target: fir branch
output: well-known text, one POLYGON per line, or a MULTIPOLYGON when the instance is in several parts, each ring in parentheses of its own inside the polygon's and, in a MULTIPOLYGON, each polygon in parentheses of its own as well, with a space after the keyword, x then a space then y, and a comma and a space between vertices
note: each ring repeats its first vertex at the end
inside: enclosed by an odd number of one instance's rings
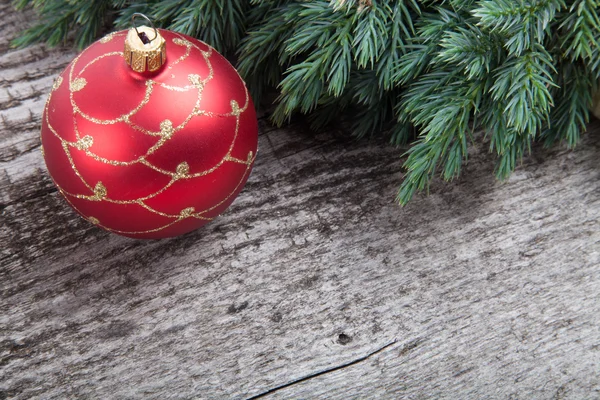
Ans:
POLYGON ((417 35, 411 38, 405 47, 404 55, 398 59, 392 70, 392 80, 395 85, 401 86, 405 85, 427 71, 432 63, 432 59, 440 49, 440 42, 445 32, 451 30, 461 23, 461 17, 455 12, 438 7, 435 13, 424 13, 419 22, 417 30, 417 35))
POLYGON ((480 104, 487 82, 469 80, 458 72, 443 69, 425 75, 410 88, 402 104, 413 124, 420 128, 421 133, 418 141, 407 153, 408 157, 404 165, 408 172, 400 188, 397 198, 400 204, 407 204, 415 192, 428 189, 430 181, 441 162, 443 168, 442 175, 444 179, 449 180, 459 175, 463 161, 467 156, 467 140, 471 135, 470 121, 480 104))
POLYGON ((549 126, 544 129, 542 136, 546 145, 551 145, 558 140, 562 139, 566 141, 567 145, 571 148, 575 147, 580 138, 581 133, 586 131, 586 126, 589 121, 589 111, 592 105, 592 92, 591 88, 596 88, 596 78, 593 73, 585 68, 577 68, 572 63, 568 63, 562 67, 559 77, 558 87, 553 88, 552 95, 556 102, 556 106, 551 110, 549 126))
POLYGON ((378 84, 379 78, 375 70, 354 70, 349 85, 351 87, 350 91, 352 92, 352 100, 359 106, 378 104, 388 92, 381 89, 378 84))
POLYGON ((376 102, 373 102, 367 106, 359 107, 357 111, 354 114, 352 129, 353 134, 360 138, 367 136, 373 136, 374 134, 385 130, 389 124, 394 114, 394 110, 395 98, 392 93, 387 92, 385 96, 376 102))
POLYGON ((147 0, 143 2, 131 2, 128 0, 113 0, 113 7, 118 10, 118 16, 115 20, 114 23, 115 28, 122 29, 127 29, 131 27, 131 22, 133 14, 138 13, 144 14, 152 20, 157 20, 153 14, 153 8, 158 0, 147 0))
POLYGON ((388 40, 388 27, 385 23, 387 17, 384 7, 375 7, 369 12, 363 12, 364 17, 360 18, 353 29, 355 33, 351 44, 353 48, 354 57, 358 68, 374 67, 375 63, 381 56, 388 40))
MULTIPOLYGON (((421 12, 420 8, 416 2, 411 2, 407 5, 402 2, 398 2, 392 6, 385 5, 387 20, 385 25, 385 29, 388 34, 387 41, 384 41, 383 49, 378 58, 375 70, 378 77, 379 84, 379 88, 383 90, 389 90, 393 89, 395 85, 394 72, 395 65, 399 62, 399 58, 405 53, 407 43, 415 37, 415 30, 413 21, 417 19, 421 12)), ((360 33, 360 27, 356 30, 360 33)))
POLYGON ((511 55, 518 55, 527 50, 533 49, 534 45, 543 43, 550 22, 558 11, 566 6, 564 0, 539 0, 535 1, 517 0, 486 0, 478 2, 478 7, 473 10, 473 15, 479 19, 478 25, 491 32, 497 32, 506 36, 505 46, 511 55))
POLYGON ((319 130, 325 127, 334 121, 339 120, 341 114, 349 104, 347 102, 341 103, 339 98, 336 98, 331 96, 323 95, 319 101, 318 108, 307 116, 311 129, 315 130, 319 130))
POLYGON ((303 113, 307 113, 311 111, 317 106, 319 99, 323 93, 324 89, 324 83, 320 76, 321 64, 315 57, 310 57, 307 61, 294 65, 288 69, 285 77, 279 86, 281 93, 277 100, 278 104, 273 113, 272 118, 276 124, 281 126, 291 118, 292 113, 298 109, 303 113))
POLYGON ((152 15, 160 25, 181 33, 196 37, 206 42, 221 52, 235 51, 245 32, 246 24, 245 14, 249 11, 247 3, 234 0, 211 1, 193 0, 181 1, 161 0, 152 6, 152 15))
POLYGON ((506 179, 515 169, 518 161, 522 160, 525 153, 529 153, 531 150, 531 138, 525 135, 520 134, 511 128, 508 128, 502 135, 504 139, 506 150, 500 154, 495 170, 495 174, 500 179, 506 179))
POLYGON ((107 16, 112 8, 110 0, 71 1, 17 0, 12 3, 19 10, 31 5, 41 17, 41 21, 32 27, 27 29, 17 38, 12 41, 11 46, 22 47, 39 42, 44 42, 51 46, 55 46, 66 43, 70 34, 74 34, 76 47, 81 49, 94 41, 107 21, 107 16))
POLYGON ((503 59, 501 40, 496 33, 485 34, 476 26, 468 24, 463 27, 459 27, 444 34, 440 41, 440 50, 437 54, 433 62, 440 63, 450 64, 462 69, 469 79, 480 78, 484 78, 498 61, 503 59))
POLYGON ((315 1, 308 3, 295 3, 285 9, 284 18, 293 28, 293 32, 286 43, 285 54, 280 58, 285 62, 297 57, 300 57, 310 49, 311 53, 305 60, 288 68, 283 79, 279 85, 281 92, 278 104, 271 118, 279 125, 287 121, 296 110, 307 113, 315 108, 324 90, 336 97, 341 95, 349 79, 352 60, 352 51, 351 47, 352 39, 351 32, 353 20, 353 12, 347 13, 336 11, 325 1, 315 1))
POLYGON ((519 132, 529 131, 533 136, 541 127, 543 120, 547 119, 552 102, 552 97, 548 88, 556 86, 552 80, 551 72, 556 72, 552 63, 550 55, 539 45, 535 51, 530 51, 519 57, 511 57, 494 71, 495 81, 490 91, 493 99, 507 105, 504 110, 507 120, 507 127, 513 127, 519 132))
POLYGON ((589 119, 589 110, 600 73, 600 3, 590 0, 446 0, 442 1, 388 0, 228 0, 220 2, 209 0, 147 0, 143 1, 113 0, 74 1, 70 0, 16 0, 12 3, 21 8, 31 5, 40 15, 40 22, 12 44, 21 45, 42 41, 54 46, 73 36, 80 48, 97 38, 105 24, 113 22, 119 28, 129 27, 132 13, 142 12, 154 20, 157 26, 189 34, 207 42, 226 54, 238 53, 239 69, 257 103, 268 88, 278 88, 279 92, 271 119, 281 125, 298 112, 307 114, 312 127, 319 128, 337 119, 345 111, 354 135, 359 137, 383 133, 396 145, 417 138, 408 149, 405 164, 407 173, 398 193, 398 201, 404 205, 417 191, 426 190, 437 172, 446 180, 456 178, 466 160, 473 130, 483 129, 491 151, 497 155, 496 175, 502 179, 510 174, 535 140, 542 139, 547 144, 563 141, 571 148, 577 143, 589 119))
POLYGON ((245 79, 252 95, 256 102, 260 102, 263 93, 269 85, 273 87, 278 86, 286 64, 279 56, 283 51, 287 39, 291 37, 291 31, 284 15, 286 1, 275 2, 275 1, 254 0, 252 9, 249 14, 249 29, 238 50, 239 57, 238 70, 245 79))
POLYGON ((574 2, 564 16, 564 19, 559 27, 561 34, 560 46, 563 53, 573 61, 580 60, 590 65, 593 71, 599 70, 600 60, 600 55, 598 52, 600 48, 600 18, 598 14, 598 2, 591 0, 580 0, 574 2))

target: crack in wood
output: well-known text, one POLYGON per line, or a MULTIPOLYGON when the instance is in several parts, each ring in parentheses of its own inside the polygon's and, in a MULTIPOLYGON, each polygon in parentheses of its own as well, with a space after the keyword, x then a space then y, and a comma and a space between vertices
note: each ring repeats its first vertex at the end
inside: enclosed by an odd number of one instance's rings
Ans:
MULTIPOLYGON (((363 356, 346 363, 319 371, 272 388, 246 399, 249 400, 259 399, 296 384, 301 383, 320 376, 346 368, 353 366, 366 360, 389 348, 398 342, 396 338, 394 340, 363 356)), ((401 355, 405 354, 416 347, 422 342, 420 340, 416 340, 409 343, 401 349, 401 355)))

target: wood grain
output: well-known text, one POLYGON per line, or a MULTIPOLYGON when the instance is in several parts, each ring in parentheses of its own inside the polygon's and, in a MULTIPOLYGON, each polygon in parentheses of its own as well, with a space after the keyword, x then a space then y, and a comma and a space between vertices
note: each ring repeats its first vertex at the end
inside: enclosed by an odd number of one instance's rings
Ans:
POLYGON ((397 399, 401 398, 600 399, 600 125, 595 121, 576 150, 535 148, 509 180, 503 183, 493 180, 493 158, 483 144, 475 146, 460 179, 451 183, 435 182, 428 197, 420 196, 403 209, 392 202, 402 176, 400 150, 379 142, 355 142, 338 130, 313 134, 300 122, 279 130, 261 120, 260 151, 254 171, 244 191, 227 212, 205 228, 176 239, 142 242, 103 232, 76 216, 58 195, 46 173, 39 147, 40 110, 54 78, 74 56, 73 51, 34 46, 24 50, 9 49, 8 42, 31 18, 31 14, 18 14, 0 4, 0 157, 0 398, 231 399, 258 398, 397 399))

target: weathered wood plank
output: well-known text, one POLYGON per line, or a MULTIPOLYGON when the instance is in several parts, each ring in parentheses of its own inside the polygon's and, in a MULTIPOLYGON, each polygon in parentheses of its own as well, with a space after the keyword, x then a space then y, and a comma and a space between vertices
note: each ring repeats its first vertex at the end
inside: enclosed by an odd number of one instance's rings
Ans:
MULTIPOLYGON (((74 54, 60 50, 46 51, 41 47, 6 52, 0 59, 0 113, 0 394, 5 398, 247 398, 267 393, 264 398, 599 398, 600 394, 600 124, 594 123, 577 151, 538 149, 505 184, 492 180, 491 157, 483 148, 475 149, 459 181, 435 184, 430 197, 419 197, 404 209, 392 203, 401 175, 399 151, 382 143, 354 143, 333 132, 311 133, 300 123, 284 129, 267 128, 261 121, 260 151, 254 172, 242 194, 224 215, 202 229, 179 238, 160 241, 137 241, 102 232, 76 216, 56 193, 47 175, 37 146, 41 107, 53 78, 74 54), (396 343, 362 361, 328 372, 362 357, 396 339, 396 343)), ((2 48, 17 29, 8 22, 21 18, 0 5, 2 48)))

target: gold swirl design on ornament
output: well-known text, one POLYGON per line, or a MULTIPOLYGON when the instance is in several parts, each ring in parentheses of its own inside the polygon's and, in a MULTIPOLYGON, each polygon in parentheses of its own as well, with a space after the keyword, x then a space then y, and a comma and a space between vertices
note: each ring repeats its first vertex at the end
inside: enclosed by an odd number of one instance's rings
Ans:
POLYGON ((179 215, 170 214, 159 211, 149 206, 143 202, 139 202, 138 204, 147 210, 154 213, 164 217, 171 218, 179 218, 183 216, 186 217, 194 216, 194 217, 208 221, 215 219, 213 218, 204 217, 197 215, 195 215, 194 212, 195 211, 194 207, 189 207, 182 210, 179 215))
POLYGON ((220 206, 230 199, 240 187, 242 183, 248 174, 255 159, 256 156, 251 150, 248 154, 246 165, 246 169, 240 180, 237 184, 235 188, 223 199, 218 203, 208 208, 197 214, 203 214, 211 211, 220 206))
POLYGON ((62 84, 63 80, 62 76, 58 76, 54 82, 52 87, 52 91, 53 91, 57 90, 60 86, 62 84))
POLYGON ((77 75, 78 77, 85 72, 86 69, 91 66, 98 61, 104 58, 114 56, 118 56, 123 57, 123 53, 121 52, 115 51, 117 52, 112 52, 106 53, 95 58, 87 64, 81 69, 77 75))
MULTIPOLYGON (((171 172, 160 168, 143 159, 140 163, 158 172, 171 176, 170 182, 158 191, 147 196, 133 200, 115 200, 104 196, 102 200, 118 204, 136 204, 140 201, 144 201, 157 196, 170 187, 176 180, 183 179, 189 179, 207 175, 213 172, 227 161, 229 161, 247 164, 248 161, 244 162, 231 156, 231 153, 235 144, 239 130, 239 118, 240 112, 236 112, 236 123, 234 137, 226 154, 216 165, 207 170, 192 174, 188 174, 189 168, 184 174, 179 169, 180 164, 175 172, 171 172)), ((93 191, 91 186, 83 177, 77 168, 68 147, 69 146, 79 149, 83 149, 88 154, 87 148, 91 146, 93 142, 93 138, 88 136, 81 138, 76 142, 70 142, 61 137, 51 125, 48 116, 47 102, 46 109, 46 122, 51 132, 60 140, 71 167, 87 188, 93 191)), ((72 197, 94 201, 98 201, 98 196, 94 193, 93 195, 75 194, 62 190, 72 197)), ((107 160, 109 164, 120 166, 133 164, 120 163, 113 160, 107 160)), ((247 100, 244 109, 239 109, 244 111, 248 108, 249 101, 247 100)), ((237 104, 235 100, 231 100, 232 105, 237 104)), ((158 149, 158 142, 153 148, 158 149)), ((248 94, 246 89, 246 96, 248 100, 248 94)), ((96 156, 97 161, 100 157, 96 156)), ((168 120, 163 121, 163 123, 167 122, 168 120)))
POLYGON ((67 157, 71 167, 76 175, 81 181, 85 186, 93 192, 93 188, 91 186, 83 177, 76 167, 67 143, 63 142, 62 145, 64 151, 67 157))
MULTIPOLYGON (((69 197, 96 202, 102 201, 123 205, 137 205, 154 214, 174 220, 160 227, 143 231, 120 231, 105 226, 94 216, 86 217, 90 222, 112 232, 131 235, 153 233, 167 228, 186 218, 194 218, 207 221, 215 219, 204 215, 225 203, 236 193, 247 177, 256 156, 250 151, 246 160, 231 156, 239 133, 240 117, 247 109, 250 103, 248 91, 244 83, 245 103, 242 108, 234 99, 230 101, 232 111, 227 113, 215 113, 200 109, 204 86, 214 77, 214 70, 210 58, 214 50, 210 45, 208 51, 203 50, 177 33, 173 41, 177 45, 186 46, 186 52, 171 64, 168 68, 188 58, 192 49, 199 51, 207 64, 209 71, 208 77, 202 79, 197 75, 188 76, 191 85, 179 87, 147 79, 145 95, 141 103, 129 112, 111 120, 101 120, 83 113, 74 100, 73 92, 85 89, 87 81, 80 75, 91 65, 103 58, 111 56, 122 56, 121 52, 112 52, 96 57, 83 67, 74 79, 74 69, 81 56, 77 56, 71 64, 68 77, 70 100, 73 110, 73 118, 76 141, 72 142, 62 138, 50 123, 48 109, 51 96, 62 85, 63 77, 57 77, 45 106, 46 123, 50 130, 60 141, 69 163, 75 174, 85 186, 90 190, 90 194, 70 193, 55 182, 60 192, 74 209, 83 215, 69 199, 69 197), (183 129, 194 116, 206 116, 235 117, 236 121, 233 139, 225 156, 214 166, 206 170, 190 174, 188 165, 184 160, 178 165, 175 172, 164 170, 150 163, 146 158, 158 150, 178 131, 183 129), (180 179, 190 179, 207 175, 218 169, 226 162, 231 162, 246 165, 246 169, 233 190, 218 203, 206 209, 198 211, 193 207, 186 207, 177 214, 169 214, 153 208, 144 202, 161 194, 180 179), (88 156, 98 161, 115 166, 128 166, 138 163, 170 177, 170 181, 161 189, 148 195, 132 200, 120 200, 112 199, 106 187, 100 181, 93 186, 85 180, 75 164, 70 148, 84 152, 88 156), (96 124, 107 125, 123 122, 134 129, 148 135, 160 137, 159 141, 143 155, 131 161, 117 161, 98 156, 89 149, 93 147, 93 137, 87 135, 81 136, 77 124, 77 114, 96 124), (131 122, 130 117, 134 115, 149 102, 154 84, 169 90, 181 92, 198 89, 198 97, 190 114, 176 127, 167 119, 160 123, 160 132, 150 131, 131 122)), ((120 35, 110 34, 100 41, 105 43, 120 35)))
POLYGON ((177 38, 173 38, 171 41, 177 45, 186 47, 186 49, 185 53, 167 67, 168 70, 170 70, 177 64, 189 57, 192 47, 193 44, 187 40, 184 39, 180 37, 177 38))
MULTIPOLYGON (((75 111, 83 117, 88 120, 95 123, 109 125, 124 121, 130 124, 129 119, 148 103, 151 95, 153 86, 158 85, 168 90, 181 91, 187 91, 198 87, 205 84, 212 79, 214 71, 209 59, 212 54, 213 49, 209 47, 209 51, 204 51, 192 43, 180 37, 180 40, 174 43, 181 45, 187 45, 183 43, 189 43, 191 49, 192 47, 198 50, 206 61, 209 68, 209 75, 202 81, 181 87, 169 85, 149 79, 145 82, 147 86, 145 95, 141 102, 131 111, 113 119, 105 120, 94 118, 84 113, 77 105, 73 98, 73 91, 71 91, 70 97, 72 106, 75 111)), ((108 52, 93 59, 87 64, 77 74, 78 78, 85 70, 98 61, 104 58, 112 56, 117 56, 122 57, 122 52, 108 52)), ((69 81, 71 85, 75 84, 73 77, 73 69, 81 57, 81 53, 72 63, 69 75, 69 81)), ((182 57, 175 61, 181 61, 189 56, 189 50, 182 57)), ((154 134, 140 127, 138 130, 152 135, 154 134)), ((76 84, 77 90, 81 89, 76 84)))
POLYGON ((126 36, 126 34, 115 32, 113 32, 106 35, 99 40, 100 43, 106 43, 110 42, 113 38, 117 37, 121 37, 126 36))
MULTIPOLYGON (((225 156, 212 167, 206 170, 191 174, 187 174, 182 178, 189 179, 204 176, 213 172, 226 162, 229 161, 245 164, 248 162, 246 161, 242 161, 231 156, 239 131, 239 124, 240 120, 239 115, 247 109, 249 103, 248 98, 248 93, 246 92, 247 99, 245 107, 241 109, 237 109, 241 112, 229 114, 222 114, 229 116, 236 115, 236 124, 234 130, 234 136, 225 156)), ((178 175, 178 172, 173 172, 159 168, 150 163, 146 160, 142 160, 141 163, 156 171, 168 176, 174 177, 178 175)), ((232 104, 238 104, 233 99, 232 104)), ((217 115, 221 116, 221 114, 213 114, 217 115)))
MULTIPOLYGON (((98 218, 93 216, 85 217, 89 222, 102 228, 108 231, 120 234, 132 235, 141 234, 145 234, 157 232, 165 229, 177 223, 186 218, 187 217, 179 216, 175 220, 169 223, 159 227, 153 229, 142 231, 127 231, 117 230, 106 226, 101 223, 98 218)), ((86 214, 82 212, 69 199, 65 192, 57 185, 61 193, 70 206, 77 211, 81 216, 86 214)))
MULTIPOLYGON (((192 217, 198 219, 209 221, 214 220, 215 217, 206 217, 202 215, 222 205, 232 197, 240 187, 250 171, 251 166, 255 159, 255 155, 251 152, 248 153, 248 163, 246 163, 246 169, 240 180, 232 191, 223 199, 217 204, 200 212, 193 212, 196 210, 192 207, 189 207, 182 210, 179 215, 167 214, 154 209, 142 202, 135 203, 149 211, 161 216, 169 218, 175 218, 175 220, 162 226, 148 230, 140 231, 123 231, 110 228, 104 225, 96 218, 92 216, 87 217, 87 220, 96 225, 104 229, 115 233, 131 235, 135 235, 153 233, 163 230, 186 218, 192 217)), ((70 194, 60 187, 57 182, 54 181, 60 192, 66 200, 79 214, 84 215, 68 198, 70 194)))
MULTIPOLYGON (((120 122, 124 122, 132 128, 151 136, 159 136, 162 138, 143 155, 134 160, 128 161, 123 161, 111 160, 99 156, 87 148, 85 153, 98 161, 112 165, 126 166, 145 162, 145 159, 157 150, 176 132, 184 128, 193 116, 197 115, 200 110, 200 104, 204 87, 214 76, 214 70, 209 60, 212 51, 206 52, 202 51, 198 48, 209 68, 209 75, 201 81, 198 75, 189 75, 189 79, 192 85, 181 87, 167 85, 151 80, 146 81, 147 89, 144 99, 140 105, 130 112, 112 120, 99 120, 89 116, 84 113, 79 109, 74 101, 72 91, 70 96, 73 109, 86 119, 99 124, 110 124, 120 122), (198 91, 198 96, 193 109, 184 121, 179 125, 171 130, 168 137, 162 128, 159 132, 150 131, 131 122, 129 118, 140 110, 149 100, 152 93, 152 88, 156 83, 169 90, 184 91, 195 87, 198 91)), ((112 52, 102 56, 97 57, 87 64, 78 75, 82 73, 88 66, 107 55, 116 55, 121 53, 112 52)), ((80 136, 76 119, 74 116, 74 124, 76 136, 79 140, 80 136)), ((70 72, 70 77, 72 77, 72 68, 70 72)), ((246 96, 248 97, 247 89, 246 96)))
POLYGON ((174 178, 169 181, 165 186, 156 192, 149 195, 138 198, 134 200, 117 200, 109 198, 105 187, 103 192, 99 193, 99 189, 98 184, 103 184, 99 181, 96 186, 92 189, 93 193, 92 195, 78 194, 72 193, 67 191, 63 189, 63 191, 72 197, 92 201, 105 201, 110 203, 123 205, 132 204, 138 204, 143 201, 151 199, 157 196, 166 190, 178 180, 174 178))

